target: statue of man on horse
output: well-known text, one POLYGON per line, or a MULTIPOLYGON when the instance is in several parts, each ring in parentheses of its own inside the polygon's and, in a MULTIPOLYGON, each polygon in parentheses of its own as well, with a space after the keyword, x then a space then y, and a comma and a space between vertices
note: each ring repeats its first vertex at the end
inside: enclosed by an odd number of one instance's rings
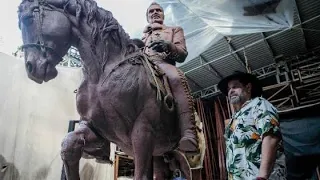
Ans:
POLYGON ((193 100, 185 77, 182 71, 175 67, 176 62, 183 63, 188 54, 183 30, 180 26, 175 27, 171 27, 164 25, 164 12, 162 7, 158 4, 154 2, 148 7, 146 14, 147 20, 149 24, 144 28, 142 40, 144 41, 145 45, 144 52, 156 63, 168 78, 171 89, 176 103, 179 122, 181 130, 181 139, 179 143, 179 149, 184 152, 190 154, 199 152, 198 147, 198 141, 196 136, 196 132, 193 100))
POLYGON ((145 29, 142 40, 145 45, 142 52, 113 16, 111 12, 97 6, 95 0, 23 0, 19 7, 19 24, 22 34, 26 71, 29 78, 40 84, 55 78, 58 74, 56 67, 71 46, 78 49, 81 57, 83 74, 83 79, 77 91, 76 103, 81 122, 76 130, 67 134, 62 143, 61 150, 61 156, 66 174, 67 180, 79 180, 79 160, 86 154, 94 157, 100 162, 109 162, 110 141, 114 143, 127 154, 134 158, 135 170, 135 179, 142 180, 153 179, 153 166, 160 179, 165 179, 164 171, 169 168, 165 161, 172 160, 163 157, 172 152, 173 158, 183 164, 185 168, 181 168, 185 177, 191 177, 189 159, 180 152, 193 155, 189 157, 199 157, 199 151, 204 152, 200 145, 204 140, 198 141, 199 120, 195 114, 193 98, 190 94, 187 80, 182 71, 175 67, 175 62, 183 62, 187 55, 183 31, 181 27, 168 27, 163 24, 163 9, 157 4, 153 3, 147 10, 147 19, 149 24, 145 29), (174 111, 167 105, 174 101, 174 111), (171 91, 174 98, 169 98, 171 91))

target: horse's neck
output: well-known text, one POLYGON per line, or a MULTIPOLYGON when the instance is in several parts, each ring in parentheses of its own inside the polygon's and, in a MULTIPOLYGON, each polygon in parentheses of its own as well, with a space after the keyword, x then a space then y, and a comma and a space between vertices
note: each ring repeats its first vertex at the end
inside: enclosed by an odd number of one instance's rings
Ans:
POLYGON ((81 40, 78 44, 77 49, 78 49, 80 54, 81 60, 85 73, 85 78, 86 78, 93 83, 98 83, 100 79, 101 78, 106 74, 110 73, 113 67, 117 64, 125 57, 125 53, 122 52, 111 43, 106 45, 106 47, 101 45, 100 44, 99 46, 100 42, 97 42, 98 44, 93 46, 85 40, 81 40))
POLYGON ((80 36, 79 40, 76 46, 79 51, 86 74, 85 75, 89 80, 97 83, 101 77, 106 74, 110 73, 113 67, 121 61, 125 56, 128 50, 127 48, 130 41, 129 37, 118 23, 112 16, 110 12, 99 9, 99 12, 95 18, 96 25, 89 26, 85 18, 83 18, 83 22, 79 24, 78 32, 79 34, 75 36, 80 36))

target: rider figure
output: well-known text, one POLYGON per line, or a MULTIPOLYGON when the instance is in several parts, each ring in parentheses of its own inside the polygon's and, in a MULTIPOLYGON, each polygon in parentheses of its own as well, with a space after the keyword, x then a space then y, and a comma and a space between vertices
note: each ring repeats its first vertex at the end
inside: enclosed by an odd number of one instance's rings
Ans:
POLYGON ((155 62, 166 75, 168 77, 171 88, 176 104, 180 125, 182 138, 179 143, 179 149, 184 152, 193 154, 199 152, 194 113, 193 101, 187 81, 187 80, 182 71, 175 67, 175 62, 184 62, 188 54, 185 41, 184 33, 182 27, 169 27, 163 24, 164 18, 163 8, 157 3, 153 2, 147 10, 146 15, 148 23, 143 32, 142 40, 145 44, 144 52, 155 62))

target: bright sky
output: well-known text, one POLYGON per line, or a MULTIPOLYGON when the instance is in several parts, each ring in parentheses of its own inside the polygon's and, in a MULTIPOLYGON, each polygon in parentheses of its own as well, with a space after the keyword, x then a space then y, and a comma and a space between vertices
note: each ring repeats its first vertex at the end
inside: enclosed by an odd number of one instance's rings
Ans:
MULTIPOLYGON (((151 0, 96 0, 97 4, 101 7, 112 12, 114 16, 123 27, 126 31, 132 37, 139 37, 141 29, 146 25, 145 12, 147 8, 150 4, 151 0)), ((22 43, 21 33, 18 25, 17 8, 21 0, 6 0, 6 4, 3 3, 0 7, 0 20, 1 24, 0 29, 0 51, 10 55, 16 51, 17 47, 21 45, 22 43)))

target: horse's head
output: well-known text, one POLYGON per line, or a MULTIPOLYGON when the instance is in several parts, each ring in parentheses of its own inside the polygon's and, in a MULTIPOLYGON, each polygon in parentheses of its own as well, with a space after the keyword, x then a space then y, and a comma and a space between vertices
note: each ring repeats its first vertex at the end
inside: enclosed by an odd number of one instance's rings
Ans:
POLYGON ((22 48, 23 48, 25 55, 25 64, 27 73, 29 78, 40 84, 44 81, 46 82, 56 77, 58 73, 55 66, 62 60, 62 58, 67 52, 71 45, 72 31, 72 26, 70 21, 62 9, 58 9, 47 1, 43 0, 23 0, 19 7, 19 26, 22 32, 23 44, 22 48))

